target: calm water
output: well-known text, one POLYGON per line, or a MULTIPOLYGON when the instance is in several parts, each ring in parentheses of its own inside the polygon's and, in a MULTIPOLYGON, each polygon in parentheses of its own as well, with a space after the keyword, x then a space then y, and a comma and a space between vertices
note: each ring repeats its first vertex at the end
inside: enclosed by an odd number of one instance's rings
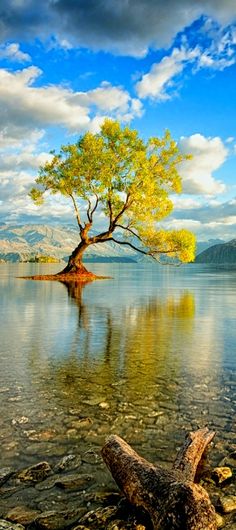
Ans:
POLYGON ((54 265, 0 265, 0 322, 1 332, 0 413, 1 467, 11 465, 18 468, 45 459, 53 463, 66 454, 74 452, 83 455, 84 466, 92 466, 96 478, 93 488, 106 487, 110 479, 97 455, 108 433, 116 433, 122 436, 142 454, 152 460, 167 463, 172 460, 185 432, 198 426, 208 425, 218 432, 211 458, 217 462, 222 454, 236 447, 235 423, 236 419, 236 270, 222 270, 194 265, 176 268, 129 264, 116 265, 89 265, 96 273, 112 275, 113 279, 94 282, 82 287, 54 282, 36 282, 14 278, 18 275, 58 270, 54 265))

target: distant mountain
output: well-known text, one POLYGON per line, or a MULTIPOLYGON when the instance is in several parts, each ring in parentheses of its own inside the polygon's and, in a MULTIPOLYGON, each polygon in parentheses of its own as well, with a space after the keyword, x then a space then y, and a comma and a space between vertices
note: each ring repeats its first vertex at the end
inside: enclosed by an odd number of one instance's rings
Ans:
POLYGON ((196 255, 198 255, 207 249, 215 245, 220 244, 224 244, 225 242, 224 240, 218 239, 210 239, 210 240, 202 242, 197 242, 196 255))
MULTIPOLYGON (((79 241, 78 229, 74 225, 64 226, 52 226, 36 224, 19 225, 12 225, 4 223, 0 225, 0 260, 4 260, 14 262, 27 261, 38 256, 48 256, 56 258, 60 260, 67 260, 72 251, 77 245, 79 241)), ((105 262, 114 261, 112 262, 123 261, 139 261, 143 259, 142 255, 123 245, 121 246, 113 242, 107 242, 102 244, 93 245, 89 247, 84 256, 85 261, 105 262)), ((212 239, 206 242, 199 242, 197 245, 197 255, 201 253, 208 248, 224 241, 212 239)))
POLYGON ((236 264, 236 239, 234 239, 229 242, 221 244, 214 245, 200 253, 196 258, 195 263, 222 264, 236 264))
MULTIPOLYGON (((73 226, 63 226, 29 225, 23 225, 19 226, 15 225, 0 224, 0 259, 13 262, 22 261, 26 261, 36 256, 51 256, 65 261, 78 244, 79 238, 78 230, 73 226)), ((141 256, 129 247, 121 246, 113 242, 107 242, 102 244, 93 245, 89 247, 85 254, 85 261, 136 261, 141 256)))

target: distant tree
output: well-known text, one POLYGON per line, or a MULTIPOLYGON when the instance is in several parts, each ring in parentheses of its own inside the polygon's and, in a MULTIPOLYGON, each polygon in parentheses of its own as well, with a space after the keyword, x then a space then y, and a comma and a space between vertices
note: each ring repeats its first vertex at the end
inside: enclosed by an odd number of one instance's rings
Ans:
POLYGON ((39 205, 43 203, 45 192, 62 195, 72 202, 79 229, 79 244, 72 253, 63 274, 71 274, 86 275, 87 271, 82 263, 83 254, 90 245, 112 241, 129 247, 138 252, 158 260, 163 256, 184 262, 188 262, 194 260, 195 242, 194 235, 185 229, 168 231, 158 228, 158 223, 172 212, 173 204, 169 195, 172 191, 178 194, 181 190, 181 179, 177 169, 178 165, 189 156, 181 154, 176 143, 171 137, 170 133, 166 132, 163 138, 152 137, 146 142, 138 136, 138 132, 127 127, 122 128, 118 122, 106 119, 103 124, 99 133, 95 134, 88 132, 81 137, 76 143, 62 146, 59 154, 54 154, 52 161, 48 162, 40 169, 35 188, 31 188, 30 195, 34 202, 39 205), (97 216, 103 213, 106 219, 106 227, 99 233, 95 233, 94 226, 97 216))
POLYGON ((28 260, 28 262, 37 263, 59 263, 60 261, 61 260, 53 256, 37 255, 35 256, 31 256, 28 260))

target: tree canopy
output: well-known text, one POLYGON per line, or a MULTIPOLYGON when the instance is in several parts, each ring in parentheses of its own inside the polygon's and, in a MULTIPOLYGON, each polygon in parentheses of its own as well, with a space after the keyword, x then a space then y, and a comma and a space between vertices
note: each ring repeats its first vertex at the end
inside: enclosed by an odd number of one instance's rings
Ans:
POLYGON ((171 193, 181 193, 181 178, 178 172, 178 165, 190 156, 182 155, 168 130, 162 138, 152 137, 145 141, 139 137, 138 132, 127 126, 123 127, 116 121, 106 119, 103 124, 99 133, 95 134, 87 132, 75 143, 62 146, 58 154, 54 153, 52 160, 41 167, 36 182, 36 186, 31 189, 30 195, 36 204, 42 204, 45 192, 61 195, 71 200, 72 202, 80 233, 80 243, 71 256, 69 264, 74 271, 79 265, 84 251, 89 245, 110 240, 122 245, 127 245, 139 252, 157 259, 164 255, 185 262, 194 260, 195 239, 192 233, 184 229, 167 231, 159 227, 159 223, 172 212, 173 206, 171 193), (96 217, 104 213, 104 230, 95 235, 96 217))

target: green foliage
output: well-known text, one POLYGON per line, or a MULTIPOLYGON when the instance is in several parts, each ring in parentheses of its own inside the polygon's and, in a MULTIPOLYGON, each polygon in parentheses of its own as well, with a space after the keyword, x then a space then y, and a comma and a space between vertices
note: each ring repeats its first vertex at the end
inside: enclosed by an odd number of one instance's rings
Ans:
POLYGON ((93 217, 97 209, 108 217, 108 226, 106 231, 88 240, 89 244, 110 239, 117 228, 122 229, 134 237, 139 238, 139 249, 141 241, 144 246, 143 251, 156 257, 162 252, 182 261, 190 261, 194 259, 194 236, 185 230, 166 232, 162 230, 157 231, 157 223, 171 213, 173 206, 170 196, 172 192, 179 193, 181 189, 181 179, 177 169, 178 165, 189 157, 181 154, 176 143, 167 131, 162 139, 154 137, 145 142, 139 137, 137 131, 131 129, 127 126, 122 128, 118 122, 106 119, 103 124, 98 134, 87 133, 82 136, 77 143, 63 146, 58 154, 54 154, 52 161, 45 164, 40 170, 35 186, 29 194, 36 204, 42 204, 46 191, 52 194, 60 194, 72 200, 82 239, 86 228, 87 234, 93 223, 93 217), (84 201, 87 205, 86 219, 82 219, 80 212, 80 203, 78 199, 84 201))

